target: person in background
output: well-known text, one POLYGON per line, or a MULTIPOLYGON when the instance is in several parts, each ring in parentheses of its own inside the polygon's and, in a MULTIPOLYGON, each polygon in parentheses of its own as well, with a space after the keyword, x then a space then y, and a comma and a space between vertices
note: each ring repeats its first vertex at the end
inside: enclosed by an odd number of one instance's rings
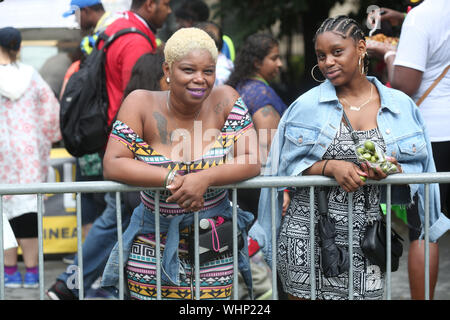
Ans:
MULTIPOLYGON (((450 117, 450 33, 450 21, 448 17, 450 13, 448 2, 444 0, 425 0, 406 14, 384 8, 380 9, 387 12, 380 19, 387 19, 396 25, 402 25, 398 47, 394 50, 381 46, 368 46, 368 51, 371 56, 384 60, 387 66, 389 80, 392 87, 402 91, 411 97, 415 101, 427 127, 432 145, 433 155, 437 172, 450 172, 450 127, 446 124, 450 117), (425 94, 436 80, 436 85, 426 96, 425 94)), ((424 220, 419 218, 418 207, 415 205, 407 209, 407 219, 410 230, 409 234, 410 242, 408 261, 409 280, 412 299, 425 299, 425 260, 423 239, 419 241, 424 220)), ((439 261, 439 242, 432 242, 430 246, 430 298, 433 298, 438 275, 439 261)), ((441 207, 446 216, 450 216, 450 184, 439 184, 440 191, 441 207)))
POLYGON ((211 21, 201 22, 196 24, 195 27, 199 28, 207 32, 214 40, 219 51, 216 67, 216 78, 215 85, 221 85, 225 84, 234 68, 233 62, 221 51, 223 47, 223 34, 220 26, 215 23, 211 21))
MULTIPOLYGON (((144 54, 154 52, 157 46, 155 36, 156 29, 162 26, 167 17, 171 13, 170 0, 133 0, 129 11, 124 12, 123 17, 116 20, 106 28, 105 33, 109 36, 123 29, 133 27, 138 29, 144 33, 150 38, 151 42, 141 35, 134 33, 125 34, 117 39, 107 50, 105 67, 106 81, 109 102, 107 115, 109 124, 111 124, 119 109, 125 88, 131 76, 132 69, 139 58, 144 54)), ((117 240, 117 226, 115 193, 106 193, 105 197, 106 207, 102 214, 94 222, 83 244, 83 264, 84 288, 85 292, 101 275, 111 250, 117 240)), ((47 294, 51 299, 78 299, 78 291, 74 285, 67 282, 73 272, 65 272, 60 275, 55 283, 48 289, 47 294)), ((124 196, 122 200, 122 223, 123 231, 128 226, 133 208, 130 208, 128 196, 124 196)), ((103 41, 99 41, 99 48, 103 46, 103 41)), ((74 264, 78 264, 76 256, 74 264)), ((139 193, 133 193, 138 198, 139 193)))
POLYGON ((125 90, 124 91, 124 96, 123 100, 133 91, 139 89, 143 89, 151 91, 158 91, 160 90, 165 91, 169 89, 169 85, 164 74, 162 67, 164 60, 164 55, 161 47, 154 53, 148 53, 141 56, 138 60, 133 68, 131 77, 125 90))
MULTIPOLYGON (((178 28, 189 27, 194 27, 198 23, 207 22, 209 18, 210 14, 210 10, 208 6, 204 1, 200 0, 184 0, 180 7, 175 11, 175 15, 178 28)), ((220 51, 223 53, 226 58, 234 62, 235 56, 235 49, 234 44, 232 40, 229 36, 222 34, 222 43, 220 51)))
MULTIPOLYGON (((52 143, 59 141, 61 137, 59 126, 59 104, 52 90, 35 69, 18 61, 21 42, 21 36, 20 31, 12 27, 0 28, 0 133, 2 137, 0 144, 0 184, 25 184, 45 182, 49 168, 49 160, 52 143)), ((35 195, 13 195, 3 197, 3 213, 8 218, 18 243, 22 250, 26 270, 23 280, 17 264, 18 258, 17 248, 6 249, 4 253, 5 277, 5 287, 12 288, 35 288, 39 285, 38 262, 38 239, 37 200, 35 195)))
POLYGON ((71 66, 72 62, 71 57, 69 53, 63 51, 56 54, 52 56, 47 59, 39 70, 39 72, 42 77, 49 85, 52 89, 54 93, 55 97, 59 98, 66 71, 71 66))
MULTIPOLYGON (((82 53, 81 58, 73 63, 67 70, 60 95, 62 99, 66 85, 71 75, 79 70, 83 66, 83 62, 92 51, 98 39, 98 35, 106 29, 119 15, 106 12, 100 0, 71 0, 70 5, 70 10, 64 12, 62 16, 66 18, 72 15, 76 16, 79 25, 82 33, 87 35, 83 37, 80 43, 80 49, 82 53)), ((81 193, 82 223, 83 238, 86 237, 94 222, 102 213, 106 205, 104 198, 106 193, 81 193)), ((99 153, 92 153, 76 158, 76 181, 103 181, 102 171, 101 156, 99 153)), ((75 254, 64 256, 63 261, 68 264, 73 264, 75 260, 75 254)))
MULTIPOLYGON (((162 299, 192 299, 194 292, 194 266, 189 260, 185 241, 193 224, 194 212, 199 211, 199 218, 208 218, 219 226, 232 218, 232 209, 225 189, 210 189, 211 186, 220 186, 250 178, 258 174, 260 169, 256 148, 251 139, 256 138, 250 115, 236 91, 228 86, 214 87, 216 61, 218 53, 214 40, 203 30, 196 28, 181 28, 167 40, 164 51, 165 57, 164 72, 170 83, 170 90, 163 92, 138 90, 130 93, 123 103, 107 146, 104 163, 106 178, 132 185, 167 188, 160 193, 159 212, 161 221, 162 261, 162 299)), ((155 248, 154 220, 155 210, 155 191, 149 190, 141 193, 142 204, 133 212, 132 220, 124 235, 124 262, 131 299, 156 299, 155 248)), ((226 299, 230 297, 233 277, 233 257, 230 251, 226 251, 200 266, 200 299, 226 299), (211 279, 211 265, 214 265, 214 280, 211 279)), ((118 247, 116 243, 103 274, 102 285, 106 287, 118 287, 118 247)), ((242 233, 252 220, 251 214, 238 209, 238 227, 242 233)))
MULTIPOLYGON (((249 36, 245 41, 238 52, 235 62, 235 67, 228 80, 227 84, 233 87, 237 90, 248 107, 258 134, 259 148, 262 165, 264 167, 271 144, 272 137, 276 130, 280 119, 287 107, 269 83, 278 76, 283 64, 280 58, 279 47, 279 43, 272 35, 265 33, 258 33, 249 36)), ((243 210, 247 210, 251 212, 256 216, 258 209, 258 203, 260 195, 260 189, 242 189, 238 191, 238 204, 243 210)), ((261 295, 265 293, 260 291, 267 291, 268 285, 265 283, 270 281, 269 277, 258 277, 258 274, 267 273, 265 266, 260 267, 252 262, 252 269, 255 279, 260 279, 263 281, 255 281, 255 295, 261 295)), ((286 209, 289 202, 289 194, 287 189, 284 195, 285 207, 286 209)), ((249 255, 253 256, 256 253, 251 250, 249 255)))
MULTIPOLYGON (((320 267, 321 255, 319 236, 315 235, 314 258, 311 262, 310 230, 310 187, 296 188, 285 216, 281 219, 280 189, 277 193, 276 228, 278 236, 276 248, 272 248, 271 235, 272 230, 270 189, 262 188, 259 206, 258 218, 248 234, 261 246, 270 266, 272 250, 277 250, 277 265, 284 289, 291 299, 311 299, 310 268, 315 267, 316 288, 314 293, 317 299, 348 299, 348 285, 353 287, 353 299, 382 299, 384 289, 384 275, 379 266, 371 263, 362 252, 359 241, 365 236, 366 227, 371 221, 381 219, 379 206, 384 186, 365 183, 361 177, 376 180, 386 179, 386 174, 378 167, 372 168, 358 161, 355 153, 353 136, 357 135, 359 141, 372 140, 386 155, 388 160, 396 166, 398 171, 408 173, 435 172, 430 140, 423 118, 413 101, 403 92, 386 87, 373 77, 366 76, 368 62, 364 32, 355 21, 345 16, 326 18, 317 31, 314 39, 317 67, 325 79, 323 83, 300 96, 288 109, 280 121, 270 152, 265 174, 275 176, 322 175, 335 178, 339 186, 327 188, 328 213, 335 224, 336 232, 335 243, 344 247, 353 246, 353 283, 349 283, 349 273, 345 271, 337 276, 327 278, 320 267), (353 237, 349 242, 348 233, 348 205, 352 205, 353 237), (348 204, 348 195, 353 192, 353 203, 348 204)), ((430 188, 430 240, 435 241, 450 228, 450 220, 440 212, 439 189, 435 183, 430 188)), ((412 204, 414 195, 423 193, 424 185, 411 184, 392 186, 392 204, 412 204)), ((318 188, 315 188, 314 221, 318 221, 318 188)), ((418 197, 419 208, 424 208, 424 198, 418 197)))

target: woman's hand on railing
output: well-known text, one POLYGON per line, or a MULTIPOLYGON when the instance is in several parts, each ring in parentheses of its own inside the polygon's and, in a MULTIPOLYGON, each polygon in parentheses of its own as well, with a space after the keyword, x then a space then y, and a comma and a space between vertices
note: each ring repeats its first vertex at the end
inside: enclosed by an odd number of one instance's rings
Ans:
POLYGON ((179 206, 187 211, 195 212, 201 210, 204 206, 204 200, 203 196, 207 189, 209 185, 208 181, 201 176, 195 173, 190 173, 183 176, 177 176, 174 180, 172 184, 166 187, 173 193, 168 199, 167 197, 167 202, 176 202, 179 206))
POLYGON ((333 176, 339 185, 347 192, 353 192, 365 184, 365 183, 360 176, 367 177, 367 173, 361 170, 361 168, 352 162, 340 160, 330 160, 327 169, 330 170, 333 176))

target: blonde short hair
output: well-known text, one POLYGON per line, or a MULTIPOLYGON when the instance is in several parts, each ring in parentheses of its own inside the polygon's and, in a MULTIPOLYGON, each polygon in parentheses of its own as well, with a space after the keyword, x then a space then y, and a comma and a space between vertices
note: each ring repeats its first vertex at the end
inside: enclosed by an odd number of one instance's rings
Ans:
POLYGON ((206 32, 198 28, 181 28, 172 35, 167 41, 164 47, 165 60, 168 64, 170 69, 171 69, 173 62, 180 60, 192 51, 198 49, 203 49, 209 51, 215 63, 217 62, 218 50, 214 41, 206 32))

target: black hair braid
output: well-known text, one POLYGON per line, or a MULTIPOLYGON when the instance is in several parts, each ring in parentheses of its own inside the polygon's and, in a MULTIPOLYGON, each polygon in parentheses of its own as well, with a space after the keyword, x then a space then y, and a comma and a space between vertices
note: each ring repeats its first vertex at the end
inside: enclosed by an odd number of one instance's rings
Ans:
MULTIPOLYGON (((357 42, 360 40, 365 40, 365 35, 362 29, 359 25, 355 20, 344 15, 340 15, 333 18, 327 18, 321 25, 316 32, 313 41, 315 42, 318 36, 323 33, 328 31, 332 31, 337 32, 342 35, 342 37, 346 38, 349 36, 357 42)), ((364 68, 367 73, 369 64, 369 60, 367 54, 366 54, 363 59, 364 68)))
POLYGON ((269 53, 272 48, 278 45, 278 41, 271 35, 266 33, 258 33, 249 36, 245 41, 236 56, 234 64, 234 69, 229 78, 226 84, 227 84, 235 88, 238 84, 240 82, 254 76, 257 71, 255 64, 256 61, 262 62, 269 53))

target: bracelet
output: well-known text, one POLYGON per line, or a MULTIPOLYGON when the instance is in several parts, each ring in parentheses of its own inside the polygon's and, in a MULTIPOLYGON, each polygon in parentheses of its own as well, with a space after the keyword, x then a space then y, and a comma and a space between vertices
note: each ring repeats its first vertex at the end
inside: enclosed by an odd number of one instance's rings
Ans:
POLYGON ((166 188, 168 184, 167 185, 168 178, 171 173, 174 169, 171 169, 167 174, 164 180, 163 185, 165 188, 166 188))
POLYGON ((384 61, 387 62, 387 58, 393 55, 396 55, 396 51, 390 50, 391 51, 387 51, 384 56, 384 61))
POLYGON ((177 171, 173 169, 172 169, 169 174, 167 180, 165 187, 167 188, 167 186, 171 185, 175 178, 177 174, 177 171))
POLYGON ((327 159, 327 161, 326 159, 322 169, 322 176, 325 176, 325 168, 327 164, 330 159, 327 159))

